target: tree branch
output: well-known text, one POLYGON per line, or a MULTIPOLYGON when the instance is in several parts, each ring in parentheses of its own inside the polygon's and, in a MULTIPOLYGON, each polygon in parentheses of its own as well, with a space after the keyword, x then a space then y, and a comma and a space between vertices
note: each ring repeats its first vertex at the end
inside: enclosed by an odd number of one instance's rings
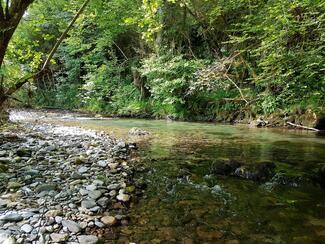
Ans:
POLYGON ((50 61, 60 45, 61 44, 71 28, 85 8, 90 1, 91 0, 86 0, 82 6, 69 24, 65 31, 62 34, 53 47, 50 53, 42 67, 42 69, 36 73, 30 74, 28 74, 20 79, 12 86, 6 91, 5 96, 5 97, 9 97, 15 92, 22 87, 25 83, 29 82, 30 79, 35 78, 42 74, 45 69, 46 69, 50 62, 50 61))
POLYGON ((242 98, 246 103, 247 105, 248 103, 248 102, 245 98, 243 94, 241 89, 239 87, 228 75, 229 74, 225 74, 225 77, 236 87, 240 94, 242 98))
POLYGON ((228 75, 229 70, 230 70, 235 58, 241 54, 241 52, 239 52, 237 53, 230 58, 230 63, 227 69, 224 74, 224 78, 225 77, 236 87, 240 94, 242 98, 246 103, 246 104, 250 104, 249 103, 245 98, 243 94, 241 89, 240 88, 228 75))
POLYGON ((86 0, 83 4, 82 6, 69 24, 65 31, 63 32, 58 40, 52 49, 50 53, 43 66, 41 71, 45 70, 46 68, 49 64, 53 56, 57 50, 58 48, 65 38, 69 31, 80 15, 84 10, 89 2, 90 2, 90 0, 86 0))
POLYGON ((125 58, 127 61, 128 59, 128 58, 120 47, 113 41, 114 46, 115 45, 125 58))

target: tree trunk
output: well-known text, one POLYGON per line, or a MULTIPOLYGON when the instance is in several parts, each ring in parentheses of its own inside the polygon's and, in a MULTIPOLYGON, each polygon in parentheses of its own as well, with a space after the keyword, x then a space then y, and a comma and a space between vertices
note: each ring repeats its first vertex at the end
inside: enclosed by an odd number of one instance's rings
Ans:
POLYGON ((3 107, 4 103, 7 99, 7 97, 5 93, 5 90, 3 82, 3 75, 1 71, 3 64, 3 63, 7 48, 8 48, 9 42, 14 33, 17 26, 11 29, 6 31, 0 32, 0 77, 2 80, 1 84, 0 85, 0 114, 2 110, 3 111, 4 108, 3 107))
POLYGON ((14 32, 13 28, 12 30, 0 32, 0 69, 1 69, 4 59, 5 54, 8 47, 9 42, 14 32))
MULTIPOLYGON (((22 17, 29 6, 34 0, 11 0, 3 1, 1 0, 0 3, 0 71, 3 66, 4 58, 10 41, 22 17)), ((5 92, 3 87, 0 87, 0 113, 3 108, 3 103, 7 100, 8 96, 5 92)), ((1 86, 3 86, 3 79, 1 82, 1 86)))

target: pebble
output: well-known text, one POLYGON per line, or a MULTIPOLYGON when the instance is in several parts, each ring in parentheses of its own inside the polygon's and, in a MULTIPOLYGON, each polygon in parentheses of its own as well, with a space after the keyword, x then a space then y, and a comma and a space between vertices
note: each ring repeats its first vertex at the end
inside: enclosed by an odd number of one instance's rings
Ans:
POLYGON ((93 200, 83 200, 81 203, 81 207, 87 209, 89 209, 95 207, 97 205, 95 201, 93 200))
POLYGON ((0 221, 9 222, 18 222, 22 220, 23 220, 23 218, 20 214, 16 213, 10 213, 6 214, 2 216, 0 216, 0 221))
POLYGON ((61 234, 57 233, 52 233, 50 236, 52 241, 55 242, 59 243, 61 242, 65 242, 69 237, 70 236, 66 233, 61 234))
POLYGON ((96 163, 99 165, 99 166, 104 168, 107 167, 108 163, 108 162, 104 160, 101 160, 96 163))
POLYGON ((88 195, 91 199, 95 199, 96 200, 101 197, 102 194, 101 191, 97 190, 93 190, 95 191, 90 191, 89 190, 88 195))
POLYGON ((62 225, 67 228, 70 232, 75 233, 76 233, 80 232, 81 228, 79 224, 75 222, 70 220, 64 220, 66 219, 62 220, 62 225))
POLYGON ((98 199, 97 204, 98 202, 98 206, 99 204, 102 208, 106 208, 108 206, 109 202, 109 198, 105 197, 101 197, 103 198, 98 199))
POLYGON ((21 228, 21 229, 24 233, 28 233, 32 232, 33 228, 32 226, 28 224, 24 224, 21 228))
POLYGON ((87 185, 86 188, 86 190, 91 191, 93 191, 97 189, 97 186, 95 185, 87 185))
POLYGON ((44 215, 47 217, 52 217, 61 216, 62 214, 62 210, 50 210, 44 215))
POLYGON ((121 193, 116 197, 117 199, 118 200, 124 202, 128 202, 130 200, 130 196, 127 194, 121 193))
POLYGON ((107 189, 110 190, 115 190, 119 188, 119 184, 112 184, 108 186, 107 189))
POLYGON ((30 138, 22 146, 20 142, 11 142, 4 148, 0 144, 0 163, 8 166, 10 177, 4 181, 0 181, 0 186, 3 185, 10 190, 9 194, 0 193, 0 244, 9 243, 27 243, 41 244, 66 242, 71 243, 98 243, 98 237, 89 233, 103 233, 99 229, 108 226, 113 226, 119 221, 114 217, 103 213, 108 209, 126 214, 127 208, 113 210, 116 200, 128 202, 131 196, 119 190, 126 187, 125 182, 129 182, 131 166, 127 169, 120 167, 119 159, 126 159, 126 144, 122 141, 117 142, 105 136, 75 128, 35 124, 29 128, 35 132, 24 132, 20 135, 24 138, 30 138), (4 229, 11 231, 13 236, 1 233, 4 229), (17 148, 24 148, 18 152, 21 157, 15 160, 17 148), (40 133, 37 137, 32 136, 32 133, 40 133), (82 235, 76 234, 82 231, 82 235), (9 206, 12 211, 8 212, 9 206))
POLYGON ((117 221, 115 217, 111 216, 105 216, 101 218, 101 222, 102 222, 106 225, 112 226, 113 225, 117 223, 117 221))
POLYGON ((80 235, 79 237, 78 235, 78 240, 80 244, 94 244, 98 242, 98 237, 97 237, 93 235, 80 235))
POLYGON ((78 171, 80 174, 84 174, 84 173, 88 172, 89 169, 87 167, 83 166, 79 168, 78 171))
POLYGON ((105 226, 102 222, 98 221, 95 221, 95 225, 100 228, 103 228, 105 226))
POLYGON ((56 215, 55 220, 57 224, 61 224, 63 219, 62 217, 58 216, 57 217, 56 215))

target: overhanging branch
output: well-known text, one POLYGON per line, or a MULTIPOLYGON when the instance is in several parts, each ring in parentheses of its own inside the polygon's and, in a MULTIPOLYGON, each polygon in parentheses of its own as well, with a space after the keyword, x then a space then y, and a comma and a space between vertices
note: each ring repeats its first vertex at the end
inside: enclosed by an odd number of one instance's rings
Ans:
POLYGON ((58 48, 61 44, 76 21, 81 14, 83 12, 90 0, 86 0, 76 14, 60 37, 55 44, 52 49, 43 65, 41 70, 36 73, 30 74, 27 75, 23 77, 12 86, 8 89, 4 95, 7 99, 9 97, 31 79, 35 78, 39 76, 45 71, 58 48))

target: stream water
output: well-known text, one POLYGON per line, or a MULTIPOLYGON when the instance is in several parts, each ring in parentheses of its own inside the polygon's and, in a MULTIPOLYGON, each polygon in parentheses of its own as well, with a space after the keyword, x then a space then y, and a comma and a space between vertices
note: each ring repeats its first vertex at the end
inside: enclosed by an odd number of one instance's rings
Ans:
MULTIPOLYGON (((251 164, 263 161, 270 161, 275 163, 278 171, 284 171, 293 176, 302 176, 306 174, 316 174, 315 169, 325 162, 325 138, 314 133, 302 131, 298 132, 278 129, 254 129, 243 126, 237 126, 196 123, 158 121, 131 119, 96 119, 77 117, 70 115, 46 115, 34 114, 28 119, 39 119, 48 122, 61 123, 108 132, 116 136, 138 141, 139 148, 138 152, 141 160, 150 170, 139 175, 145 178, 147 186, 144 196, 131 209, 130 225, 121 227, 121 236, 119 242, 130 241, 138 243, 282 243, 325 243, 325 190, 317 185, 310 183, 282 185, 273 185, 269 182, 260 183, 238 178, 221 176, 211 174, 211 165, 217 161, 231 159, 251 164), (151 132, 149 137, 143 140, 128 137, 128 132, 133 126, 151 132)), ((16 113, 17 120, 26 120, 28 116, 16 113)))

